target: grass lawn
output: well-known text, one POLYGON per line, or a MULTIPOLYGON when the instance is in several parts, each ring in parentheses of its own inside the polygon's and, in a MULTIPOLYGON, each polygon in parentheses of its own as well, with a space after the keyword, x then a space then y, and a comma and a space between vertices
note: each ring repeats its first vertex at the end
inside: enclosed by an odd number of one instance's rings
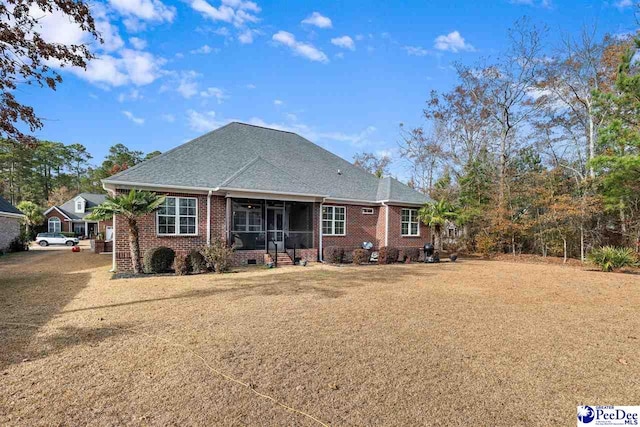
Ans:
POLYGON ((571 267, 474 260, 434 265, 423 264, 342 268, 326 266, 255 269, 227 275, 171 276, 110 280, 110 257, 86 253, 39 251, 0 258, 0 425, 194 425, 321 425, 310 417, 282 406, 292 407, 328 425, 575 425, 576 405, 640 405, 640 276, 594 272, 571 267))

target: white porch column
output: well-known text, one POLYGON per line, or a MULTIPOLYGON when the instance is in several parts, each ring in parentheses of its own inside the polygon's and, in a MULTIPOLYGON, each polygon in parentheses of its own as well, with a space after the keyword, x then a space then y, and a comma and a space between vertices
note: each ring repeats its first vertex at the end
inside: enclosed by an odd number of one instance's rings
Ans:
POLYGON ((210 245, 211 241, 211 200, 212 192, 213 191, 209 190, 207 198, 207 231, 206 229, 207 234, 206 239, 207 245, 210 245))
MULTIPOLYGON (((112 267, 111 272, 116 272, 117 270, 116 259, 116 216, 114 213, 112 220, 112 267)), ((105 237, 106 239, 106 234, 105 237)))
POLYGON ((85 227, 84 228, 84 233, 85 237, 88 237, 88 223, 86 220, 84 223, 85 227))
POLYGON ((320 262, 323 262, 323 232, 322 234, 323 228, 322 226, 323 222, 323 214, 322 216, 323 205, 324 204, 320 203, 319 210, 319 232, 318 253, 318 258, 320 262))

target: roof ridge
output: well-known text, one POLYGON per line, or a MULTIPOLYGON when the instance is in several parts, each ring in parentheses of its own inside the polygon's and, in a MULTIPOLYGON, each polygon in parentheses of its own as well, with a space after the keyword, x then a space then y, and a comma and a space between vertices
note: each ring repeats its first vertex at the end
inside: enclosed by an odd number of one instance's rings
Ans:
POLYGON ((245 171, 252 165, 261 159, 265 161, 261 156, 257 156, 232 174, 219 185, 219 187, 224 187, 227 183, 231 181, 237 177, 245 171))
POLYGON ((238 121, 234 121, 229 123, 230 124, 237 124, 254 127, 272 131, 287 133, 300 136, 300 135, 295 132, 286 130, 273 128, 265 126, 262 126, 244 122, 238 121))

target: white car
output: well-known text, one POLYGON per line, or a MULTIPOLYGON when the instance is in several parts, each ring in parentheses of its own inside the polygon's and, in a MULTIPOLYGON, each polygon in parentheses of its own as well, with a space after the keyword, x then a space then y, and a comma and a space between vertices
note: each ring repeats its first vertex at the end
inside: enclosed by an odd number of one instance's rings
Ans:
POLYGON ((39 233, 36 238, 36 242, 41 246, 45 247, 51 244, 60 244, 70 246, 74 246, 79 243, 79 239, 75 237, 68 237, 60 233, 39 233))

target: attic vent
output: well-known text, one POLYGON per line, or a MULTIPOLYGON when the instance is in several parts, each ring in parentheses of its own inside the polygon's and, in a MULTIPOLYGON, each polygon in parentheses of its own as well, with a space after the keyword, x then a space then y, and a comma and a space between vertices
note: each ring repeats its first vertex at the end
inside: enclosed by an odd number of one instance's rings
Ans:
POLYGON ((362 214, 371 215, 374 213, 374 209, 372 208, 362 208, 362 214))

